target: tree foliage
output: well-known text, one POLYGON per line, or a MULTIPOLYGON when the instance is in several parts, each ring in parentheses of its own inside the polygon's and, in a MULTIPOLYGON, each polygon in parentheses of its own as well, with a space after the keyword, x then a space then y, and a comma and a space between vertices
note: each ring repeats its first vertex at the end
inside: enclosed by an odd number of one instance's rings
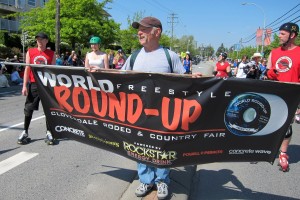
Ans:
MULTIPOLYGON (((100 3, 96 0, 75 0, 71 1, 67 0, 60 0, 60 31, 61 41, 68 43, 74 48, 76 43, 84 44, 88 44, 89 38, 94 35, 100 36, 104 47, 116 40, 120 29, 120 25, 114 22, 114 20, 108 18, 105 14, 103 7, 112 0, 105 0, 100 3)), ((27 31, 32 38, 37 32, 44 32, 48 34, 52 43, 55 39, 55 26, 56 0, 51 0, 42 8, 35 8, 21 14, 22 19, 20 24, 23 31, 27 31)))

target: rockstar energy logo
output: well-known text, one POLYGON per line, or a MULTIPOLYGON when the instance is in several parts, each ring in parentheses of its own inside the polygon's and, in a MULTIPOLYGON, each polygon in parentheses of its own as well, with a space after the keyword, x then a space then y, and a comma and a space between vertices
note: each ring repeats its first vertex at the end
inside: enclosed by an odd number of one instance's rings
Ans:
POLYGON ((163 151, 142 147, 132 144, 125 142, 123 142, 123 146, 125 151, 126 151, 128 156, 138 159, 138 160, 148 162, 159 165, 170 165, 173 163, 171 162, 177 159, 176 157, 177 153, 178 152, 172 151, 163 151))

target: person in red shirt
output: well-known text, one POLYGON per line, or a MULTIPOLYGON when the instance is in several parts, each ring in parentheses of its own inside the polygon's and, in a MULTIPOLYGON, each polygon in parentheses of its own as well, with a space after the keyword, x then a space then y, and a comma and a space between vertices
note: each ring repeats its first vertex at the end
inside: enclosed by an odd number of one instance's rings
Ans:
POLYGON ((231 69, 230 64, 226 61, 227 55, 227 53, 224 53, 224 52, 220 54, 219 59, 216 65, 213 73, 216 76, 214 77, 226 78, 231 75, 231 69))
MULTIPOLYGON (((26 98, 24 110, 25 117, 24 122, 24 131, 20 135, 18 139, 18 144, 25 144, 31 141, 28 137, 28 130, 32 117, 33 111, 38 110, 40 99, 37 88, 36 82, 32 71, 30 66, 26 66, 24 73, 23 82, 22 95, 27 96, 26 98)), ((35 37, 37 44, 37 48, 29 48, 26 54, 26 63, 29 64, 55 65, 56 61, 54 51, 47 49, 46 45, 47 45, 49 38, 45 33, 38 33, 35 37)), ((53 145, 53 138, 48 125, 47 120, 46 123, 47 128, 46 135, 46 143, 53 145)))
MULTIPOLYGON (((280 26, 279 31, 279 38, 281 46, 277 48, 272 50, 269 56, 268 61, 267 70, 268 68, 267 75, 268 79, 284 82, 291 82, 300 83, 300 47, 295 44, 296 39, 299 31, 299 27, 297 24, 289 22, 284 24, 280 26)), ((291 140, 292 132, 292 126, 290 126, 282 143, 279 156, 279 163, 283 172, 290 170, 289 169, 289 165, 288 160, 289 158, 287 154, 288 147, 291 140)))

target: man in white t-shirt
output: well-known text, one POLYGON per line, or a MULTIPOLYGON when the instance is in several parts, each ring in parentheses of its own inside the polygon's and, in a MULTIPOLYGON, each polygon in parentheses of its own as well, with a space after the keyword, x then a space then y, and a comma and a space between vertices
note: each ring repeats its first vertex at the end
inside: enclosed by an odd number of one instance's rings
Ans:
MULTIPOLYGON (((161 21, 153 17, 145 17, 139 22, 133 22, 132 25, 133 28, 138 29, 138 38, 140 43, 143 47, 137 55, 133 65, 130 65, 131 55, 126 61, 121 70, 132 70, 144 72, 169 73, 173 72, 174 73, 184 74, 185 70, 180 59, 176 53, 172 51, 167 50, 170 56, 172 66, 170 66, 164 49, 159 43, 162 31, 162 26, 161 21)), ((147 165, 142 163, 138 163, 138 173, 141 184, 135 191, 136 196, 140 197, 144 196, 151 190, 155 184, 157 187, 157 195, 158 199, 165 199, 168 195, 168 185, 170 182, 169 174, 171 169, 167 168, 158 168, 147 165)))
POLYGON ((246 78, 247 75, 244 70, 245 67, 248 62, 247 63, 248 59, 248 58, 245 54, 242 58, 242 61, 241 62, 236 69, 237 69, 236 76, 236 78, 246 78))

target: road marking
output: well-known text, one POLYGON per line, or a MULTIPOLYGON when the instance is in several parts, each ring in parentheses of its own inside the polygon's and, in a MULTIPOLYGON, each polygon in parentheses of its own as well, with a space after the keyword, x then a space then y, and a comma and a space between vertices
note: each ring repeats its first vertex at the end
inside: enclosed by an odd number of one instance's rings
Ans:
POLYGON ((16 91, 11 91, 9 92, 4 92, 0 93, 0 95, 13 93, 16 91))
MULTIPOLYGON (((13 128, 24 124, 24 122, 20 123, 1 129, 0 128, 0 132, 13 128)), ((40 119, 45 118, 45 115, 38 117, 31 120, 31 121, 35 121, 40 119)))
POLYGON ((0 175, 1 175, 19 165, 29 160, 38 155, 38 153, 21 152, 5 160, 0 162, 0 175))

